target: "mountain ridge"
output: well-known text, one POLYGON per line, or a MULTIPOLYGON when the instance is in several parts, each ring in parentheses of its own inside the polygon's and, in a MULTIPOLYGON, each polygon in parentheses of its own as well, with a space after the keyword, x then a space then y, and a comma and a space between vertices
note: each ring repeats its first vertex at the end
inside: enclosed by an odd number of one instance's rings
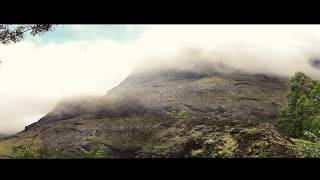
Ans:
POLYGON ((106 153, 107 158, 186 157, 258 157, 262 156, 273 157, 297 157, 300 152, 294 148, 290 140, 278 133, 273 126, 277 121, 277 117, 285 100, 288 78, 259 74, 209 72, 177 70, 153 71, 139 73, 133 73, 117 86, 109 91, 105 96, 98 98, 91 98, 74 101, 62 102, 52 111, 35 123, 26 127, 24 131, 0 143, 0 155, 2 143, 10 147, 6 155, 14 153, 18 147, 28 144, 33 147, 44 144, 50 147, 57 148, 66 153, 80 155, 84 152, 94 150, 101 150, 106 153))

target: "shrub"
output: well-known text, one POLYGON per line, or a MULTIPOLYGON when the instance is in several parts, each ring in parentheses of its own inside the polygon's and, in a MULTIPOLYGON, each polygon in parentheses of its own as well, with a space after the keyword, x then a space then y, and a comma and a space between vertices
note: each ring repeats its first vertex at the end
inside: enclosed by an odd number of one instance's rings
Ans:
POLYGON ((87 151, 85 149, 82 155, 82 158, 96 159, 97 158, 105 158, 106 156, 106 155, 105 151, 101 150, 97 150, 93 151, 95 150, 87 151))
POLYGON ((60 159, 71 158, 73 157, 68 154, 67 154, 62 151, 52 147, 50 148, 46 145, 42 145, 37 148, 33 148, 30 146, 26 146, 17 148, 14 154, 13 153, 13 158, 18 159, 60 159))
POLYGON ((188 112, 186 111, 180 111, 178 112, 174 111, 170 111, 172 112, 167 112, 167 115, 171 118, 180 119, 184 119, 188 117, 188 112))
POLYGON ((233 157, 235 151, 238 146, 238 144, 235 138, 228 134, 229 135, 225 135, 223 138, 224 143, 220 148, 221 150, 217 153, 222 157, 233 157))
POLYGON ((17 151, 13 156, 14 159, 34 159, 38 158, 38 157, 34 151, 29 147, 23 147, 17 151))
POLYGON ((320 143, 318 142, 314 143, 316 142, 311 142, 303 140, 295 140, 295 145, 299 148, 303 149, 309 157, 315 158, 319 158, 320 156, 320 143))
POLYGON ((305 131, 304 134, 305 137, 310 140, 314 142, 320 142, 320 138, 311 132, 307 131, 305 131))

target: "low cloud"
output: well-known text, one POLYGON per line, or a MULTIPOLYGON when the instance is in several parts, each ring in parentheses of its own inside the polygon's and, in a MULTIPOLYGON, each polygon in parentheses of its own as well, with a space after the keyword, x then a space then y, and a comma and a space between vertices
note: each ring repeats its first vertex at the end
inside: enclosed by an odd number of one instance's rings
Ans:
MULTIPOLYGON (((207 25, 191 26, 155 25, 153 26, 144 26, 145 31, 140 38, 126 42, 113 41, 101 38, 93 41, 81 41, 61 43, 49 43, 41 45, 28 41, 0 47, 0 59, 3 63, 0 69, 0 132, 16 132, 22 130, 24 126, 36 121, 48 112, 62 99, 66 97, 88 95, 104 95, 106 91, 118 84, 136 69, 156 69, 164 66, 187 69, 194 69, 193 63, 223 64, 228 67, 252 73, 268 73, 286 76, 291 76, 297 71, 302 71, 315 78, 320 78, 319 70, 309 62, 313 59, 320 59, 320 26, 307 25, 303 26, 257 25, 253 26, 249 25, 238 26, 234 25, 207 25)), ((85 26, 75 27, 83 31, 85 26)))

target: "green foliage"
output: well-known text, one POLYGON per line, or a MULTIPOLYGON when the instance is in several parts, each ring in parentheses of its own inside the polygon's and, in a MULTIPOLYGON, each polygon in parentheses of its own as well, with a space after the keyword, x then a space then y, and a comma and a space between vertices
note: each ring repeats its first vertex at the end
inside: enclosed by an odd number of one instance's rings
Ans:
POLYGON ((190 156, 189 153, 190 152, 185 152, 185 146, 187 142, 187 139, 183 137, 177 136, 176 136, 165 142, 160 144, 148 144, 145 146, 143 148, 141 152, 140 157, 145 158, 145 157, 158 158, 165 158, 182 157, 186 157, 190 156))
POLYGON ((25 147, 27 148, 23 148, 18 151, 14 154, 13 158, 18 159, 36 159, 37 157, 36 152, 35 152, 29 147, 25 147))
POLYGON ((225 135, 223 138, 224 143, 223 146, 219 147, 222 149, 217 153, 222 157, 233 157, 234 155, 234 153, 237 148, 238 144, 235 138, 228 134, 229 135, 225 135))
POLYGON ((84 151, 81 155, 76 157, 73 155, 68 154, 63 152, 63 151, 53 148, 49 148, 49 147, 45 145, 42 145, 38 148, 33 148, 28 146, 24 147, 19 147, 15 152, 13 156, 14 159, 59 159, 78 158, 87 158, 91 159, 98 158, 103 158, 107 157, 105 151, 98 149, 99 150, 94 150, 88 151, 84 150, 84 151))
POLYGON ((183 119, 187 118, 188 114, 188 112, 184 111, 179 111, 177 115, 178 119, 183 119))
POLYGON ((101 150, 99 150, 93 151, 95 150, 87 151, 85 149, 82 155, 82 158, 96 159, 97 158, 105 158, 106 156, 106 155, 105 151, 101 150))
POLYGON ((310 140, 314 142, 320 142, 320 138, 314 134, 308 131, 305 131, 304 134, 305 137, 310 140))
POLYGON ((299 148, 303 149, 309 157, 316 158, 320 158, 320 143, 318 142, 312 142, 299 139, 295 139, 297 140, 293 140, 295 141, 295 145, 299 148))
POLYGON ((180 111, 178 112, 174 111, 170 111, 172 112, 167 112, 167 115, 172 118, 180 119, 184 119, 188 117, 188 112, 186 111, 180 111))
POLYGON ((261 141, 255 144, 255 146, 259 147, 257 148, 258 150, 258 157, 263 158, 270 157, 272 154, 268 151, 269 147, 268 143, 263 141, 261 141))
POLYGON ((290 81, 289 85, 289 89, 287 95, 287 104, 283 109, 280 115, 280 120, 278 124, 279 129, 283 131, 286 134, 292 137, 303 137, 303 131, 309 131, 318 135, 319 135, 320 125, 320 120, 319 116, 320 110, 320 82, 313 80, 304 74, 298 71, 290 81))
POLYGON ((42 145, 38 148, 33 148, 28 146, 26 147, 19 147, 16 151, 13 156, 13 158, 18 159, 61 159, 68 158, 72 157, 63 152, 54 148, 49 148, 49 147, 45 145, 42 145))

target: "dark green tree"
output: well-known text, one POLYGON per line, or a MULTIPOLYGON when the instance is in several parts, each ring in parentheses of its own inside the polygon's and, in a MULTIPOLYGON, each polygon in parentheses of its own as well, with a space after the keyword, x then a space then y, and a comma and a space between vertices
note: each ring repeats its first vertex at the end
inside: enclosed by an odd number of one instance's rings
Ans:
POLYGON ((320 89, 320 85, 319 81, 312 80, 312 79, 304 74, 305 73, 298 72, 291 79, 289 83, 289 87, 287 95, 287 103, 283 109, 280 115, 280 120, 278 126, 283 132, 292 137, 302 137, 305 131, 309 131, 313 133, 319 134, 320 127, 320 123, 319 118, 317 118, 320 108, 319 109, 320 89))
POLYGON ((53 29, 54 25, 50 24, 40 24, 20 25, 14 25, 4 24, 0 24, 0 42, 4 44, 8 44, 12 42, 14 43, 19 41, 24 38, 25 34, 29 33, 30 34, 34 36, 39 35, 46 32, 50 31, 53 29))

